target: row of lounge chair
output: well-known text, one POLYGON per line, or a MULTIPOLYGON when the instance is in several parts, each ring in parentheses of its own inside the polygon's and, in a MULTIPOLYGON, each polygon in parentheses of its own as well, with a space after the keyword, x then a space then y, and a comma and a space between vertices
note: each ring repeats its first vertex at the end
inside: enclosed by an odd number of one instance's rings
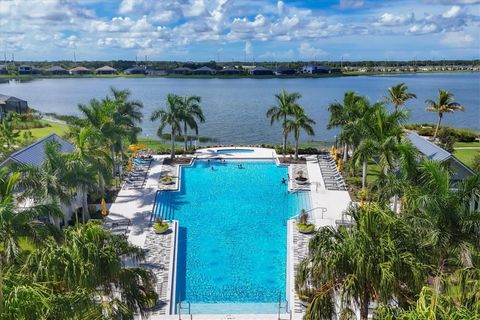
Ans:
POLYGON ((342 176, 338 171, 336 164, 332 156, 328 154, 322 154, 318 156, 318 162, 323 178, 325 186, 327 190, 346 190, 346 186, 342 176))
POLYGON ((131 219, 111 219, 107 217, 104 221, 102 225, 104 229, 115 235, 118 235, 123 237, 127 237, 131 223, 131 219))
POLYGON ((124 187, 130 189, 136 189, 143 188, 145 184, 149 168, 153 159, 134 159, 132 169, 124 181, 124 187))

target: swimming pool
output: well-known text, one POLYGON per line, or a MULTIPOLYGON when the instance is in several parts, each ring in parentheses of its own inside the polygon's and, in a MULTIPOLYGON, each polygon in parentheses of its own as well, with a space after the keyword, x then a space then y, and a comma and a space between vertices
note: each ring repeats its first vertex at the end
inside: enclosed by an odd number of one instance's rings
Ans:
POLYGON ((217 148, 216 153, 221 153, 219 154, 226 153, 250 153, 255 151, 252 149, 246 149, 238 148, 236 149, 218 149, 217 148))
POLYGON ((189 304, 192 313, 274 313, 278 311, 279 294, 285 301, 286 281, 286 221, 304 208, 309 208, 308 193, 289 193, 286 185, 281 184, 282 177, 287 177, 287 167, 277 166, 271 161, 242 162, 244 169, 239 169, 236 161, 221 162, 196 160, 192 167, 181 167, 181 188, 179 192, 163 192, 158 194, 155 214, 161 214, 170 219, 179 220, 177 275, 177 299, 184 301, 183 305, 189 304))

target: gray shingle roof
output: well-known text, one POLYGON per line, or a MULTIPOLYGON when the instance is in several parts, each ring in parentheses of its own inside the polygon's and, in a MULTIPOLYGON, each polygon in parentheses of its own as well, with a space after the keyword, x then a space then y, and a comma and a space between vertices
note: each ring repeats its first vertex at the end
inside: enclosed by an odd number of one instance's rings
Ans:
POLYGON ((4 103, 8 100, 15 101, 19 101, 26 102, 26 101, 15 97, 6 95, 0 94, 0 103, 4 103))
POLYGON ((453 156, 450 153, 424 138, 413 132, 408 132, 407 136, 410 141, 423 155, 429 159, 439 161, 444 161, 453 156))
POLYGON ((38 166, 42 165, 45 159, 45 146, 48 141, 57 141, 60 145, 60 151, 64 153, 70 153, 74 151, 74 146, 67 141, 55 134, 52 134, 12 154, 8 158, 4 163, 9 161, 13 161, 19 163, 29 165, 38 166))

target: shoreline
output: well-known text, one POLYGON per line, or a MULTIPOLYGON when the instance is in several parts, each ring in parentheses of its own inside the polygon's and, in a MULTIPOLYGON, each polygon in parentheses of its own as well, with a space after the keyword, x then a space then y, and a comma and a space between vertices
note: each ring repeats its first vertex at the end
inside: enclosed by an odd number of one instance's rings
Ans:
POLYGON ((13 80, 22 81, 30 81, 38 79, 98 79, 121 78, 135 78, 139 79, 152 78, 192 79, 268 79, 307 79, 330 78, 365 76, 389 76, 425 74, 452 74, 475 73, 479 73, 480 71, 472 70, 456 70, 446 71, 429 71, 407 72, 348 72, 337 74, 309 74, 287 75, 278 76, 274 75, 261 76, 245 75, 175 75, 171 74, 161 75, 131 75, 123 74, 101 75, 92 74, 90 75, 45 75, 41 74, 35 75, 0 75, 0 83, 13 80))

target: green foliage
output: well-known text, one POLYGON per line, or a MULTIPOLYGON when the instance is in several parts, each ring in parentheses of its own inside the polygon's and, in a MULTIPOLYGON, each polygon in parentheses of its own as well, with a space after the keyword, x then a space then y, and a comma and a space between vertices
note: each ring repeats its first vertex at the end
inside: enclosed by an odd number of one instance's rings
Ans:
POLYGON ((441 130, 440 128, 438 135, 439 143, 438 143, 440 147, 449 152, 451 153, 455 152, 454 145, 457 140, 456 136, 455 135, 452 131, 447 128, 442 128, 441 130))
POLYGON ((473 160, 472 168, 474 171, 475 172, 480 175, 480 152, 477 152, 474 157, 473 160))

